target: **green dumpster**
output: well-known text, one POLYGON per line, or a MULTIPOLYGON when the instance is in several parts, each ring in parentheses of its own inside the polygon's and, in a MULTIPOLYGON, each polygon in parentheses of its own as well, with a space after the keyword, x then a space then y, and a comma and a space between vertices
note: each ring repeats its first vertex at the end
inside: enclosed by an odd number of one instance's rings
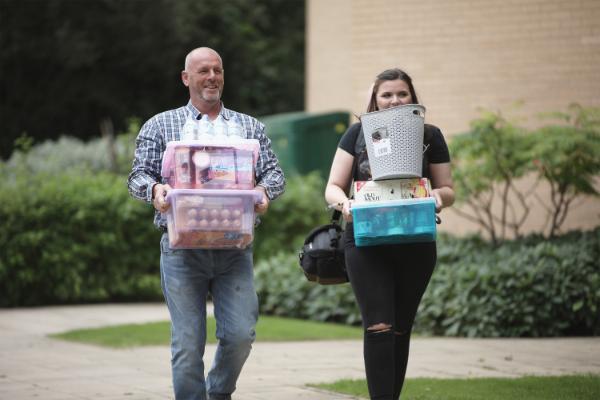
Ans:
POLYGON ((312 171, 319 171, 324 179, 328 178, 332 160, 341 136, 347 130, 351 115, 347 112, 314 113, 298 112, 269 115, 259 119, 265 124, 267 136, 272 140, 272 147, 278 158, 285 174, 289 176, 295 174, 303 175, 312 171))

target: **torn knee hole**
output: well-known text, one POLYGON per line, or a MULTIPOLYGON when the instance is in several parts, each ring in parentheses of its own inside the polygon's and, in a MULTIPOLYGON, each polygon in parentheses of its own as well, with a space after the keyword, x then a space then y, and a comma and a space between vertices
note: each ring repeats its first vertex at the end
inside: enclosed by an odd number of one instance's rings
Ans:
POLYGON ((376 333, 387 332, 391 330, 391 325, 383 323, 379 323, 379 324, 372 325, 367 328, 367 331, 372 333, 376 333))
POLYGON ((405 331, 394 331, 394 334, 400 336, 406 335, 409 332, 405 331))

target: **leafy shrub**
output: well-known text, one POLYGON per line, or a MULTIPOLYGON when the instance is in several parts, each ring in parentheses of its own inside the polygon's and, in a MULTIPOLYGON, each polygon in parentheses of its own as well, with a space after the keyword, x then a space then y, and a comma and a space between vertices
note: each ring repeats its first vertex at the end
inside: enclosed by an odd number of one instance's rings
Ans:
POLYGON ((152 208, 130 198, 125 187, 125 177, 104 173, 75 174, 63 173, 22 176, 10 183, 5 181, 0 188, 0 245, 3 250, 0 254, 0 306, 8 306, 125 300, 161 299, 158 260, 159 232, 151 227, 152 208))
MULTIPOLYGON (((0 172, 6 179, 0 183, 0 217, 4 226, 0 235, 0 246, 4 249, 0 259, 0 289, 5 293, 0 306, 36 305, 45 304, 127 300, 161 299, 158 266, 159 260, 158 245, 159 233, 152 225, 153 208, 130 198, 125 187, 126 176, 113 174, 107 157, 108 143, 102 139, 85 142, 66 137, 34 146, 25 136, 9 162, 0 164, 0 172)), ((306 176, 290 178, 284 195, 272 203, 269 211, 256 231, 255 254, 259 260, 283 250, 291 252, 299 248, 306 233, 316 225, 328 219, 323 196, 324 182, 317 173, 306 176)), ((119 136, 116 141, 118 169, 124 171, 130 169, 133 140, 132 132, 137 129, 133 120, 129 133, 119 136), (131 154, 125 155, 127 147, 131 154)))
POLYGON ((509 241, 496 248, 478 239, 443 239, 436 271, 421 303, 415 330, 435 335, 496 337, 501 336, 518 337, 527 336, 600 335, 600 227, 590 232, 572 232, 552 240, 545 239, 539 235, 533 235, 519 241, 509 241))
POLYGON ((326 204, 324 198, 324 181, 317 172, 303 176, 294 176, 287 179, 286 189, 283 195, 272 202, 267 213, 261 217, 261 222, 256 229, 254 247, 256 260, 263 260, 282 251, 287 252, 297 251, 301 246, 306 235, 317 225, 326 223, 331 214, 326 211, 326 204))
POLYGON ((541 232, 545 231, 547 238, 558 234, 575 202, 585 196, 599 196, 593 182, 600 172, 600 108, 588 107, 572 104, 566 112, 546 113, 546 117, 558 118, 559 123, 546 124, 537 130, 530 131, 505 118, 502 114, 487 111, 470 123, 471 127, 467 133, 454 136, 449 145, 452 156, 453 179, 455 183, 457 203, 462 203, 464 207, 453 209, 458 215, 479 225, 495 244, 502 242, 510 235, 517 238, 522 237, 521 228, 525 227, 533 207, 543 207, 548 215, 548 226, 535 227, 541 232), (536 186, 524 189, 516 183, 525 176, 534 176, 538 182, 544 182, 550 186, 550 198, 542 198, 533 190, 536 186))
POLYGON ((16 150, 6 163, 7 173, 14 176, 15 171, 26 171, 31 174, 46 173, 61 174, 65 171, 87 171, 91 172, 108 171, 124 174, 128 174, 131 169, 135 144, 135 138, 140 127, 140 121, 134 118, 128 121, 128 131, 117 136, 114 140, 110 137, 94 138, 88 141, 68 136, 62 136, 56 140, 47 140, 31 147, 31 138, 20 137, 16 144, 17 148, 25 151, 16 150))
POLYGON ((585 108, 573 103, 569 108, 568 113, 553 113, 554 116, 567 123, 544 126, 533 133, 534 144, 531 152, 539 177, 547 181, 550 187, 549 199, 538 199, 540 203, 547 211, 550 222, 548 230, 548 236, 553 236, 558 233, 576 199, 584 195, 598 197, 599 193, 594 186, 594 178, 600 174, 600 114, 600 108, 585 108))
MULTIPOLYGON (((434 335, 493 337, 529 337, 600 334, 600 228, 590 232, 574 232, 549 240, 539 235, 532 235, 517 241, 507 241, 497 247, 476 237, 468 238, 455 238, 442 234, 438 241, 438 265, 421 303, 414 331, 434 335)), ((259 295, 262 313, 293 317, 358 324, 361 320, 349 285, 320 286, 307 281, 300 270, 296 254, 282 253, 256 264, 256 285, 259 295)))
POLYGON ((298 258, 296 254, 284 253, 279 253, 267 259, 259 261, 255 268, 255 284, 259 299, 261 313, 282 316, 322 321, 339 322, 350 324, 355 324, 360 322, 359 312, 355 305, 352 291, 349 284, 325 286, 317 285, 306 280, 298 265, 298 258))

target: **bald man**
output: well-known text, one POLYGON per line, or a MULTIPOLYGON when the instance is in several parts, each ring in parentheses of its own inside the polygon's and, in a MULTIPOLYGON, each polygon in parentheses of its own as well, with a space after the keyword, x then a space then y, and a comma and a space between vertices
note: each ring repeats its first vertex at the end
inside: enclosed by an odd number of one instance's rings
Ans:
POLYGON ((264 125, 253 117, 225 108, 221 100, 224 84, 224 71, 222 59, 215 50, 205 47, 193 49, 186 57, 181 79, 189 92, 189 101, 185 106, 155 115, 143 125, 137 137, 134 162, 128 181, 129 192, 133 197, 153 204, 155 210, 154 223, 163 233, 160 244, 161 253, 160 264, 162 289, 171 317, 171 342, 173 386, 176 400, 230 400, 242 368, 250 352, 255 336, 255 327, 258 316, 258 299, 254 288, 252 248, 224 250, 198 249, 170 249, 166 220, 163 214, 169 207, 166 197, 171 187, 162 180, 161 173, 162 157, 168 142, 180 140, 183 125, 188 117, 200 120, 205 114, 211 121, 220 116, 226 121, 234 121, 243 128, 239 132, 242 138, 257 139, 261 145, 255 171, 256 189, 262 193, 262 200, 254 206, 257 214, 265 214, 271 201, 283 193, 285 184, 284 176, 266 135, 264 125), (205 379, 203 358, 206 340, 206 300, 209 293, 213 301, 218 343, 211 369, 205 379))

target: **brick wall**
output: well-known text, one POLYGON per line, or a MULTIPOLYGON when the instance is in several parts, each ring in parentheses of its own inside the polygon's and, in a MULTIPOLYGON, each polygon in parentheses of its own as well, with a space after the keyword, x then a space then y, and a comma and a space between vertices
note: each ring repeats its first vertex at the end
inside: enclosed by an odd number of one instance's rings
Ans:
MULTIPOLYGON (((501 111, 509 116, 520 117, 523 125, 533 127, 540 123, 535 117, 538 112, 562 110, 572 101, 588 106, 600 106, 600 0, 432 0, 410 1, 398 0, 307 0, 307 61, 306 111, 350 110, 358 115, 364 111, 368 87, 378 73, 387 68, 400 67, 412 76, 420 102, 427 107, 426 120, 440 127, 450 141, 452 135, 466 130, 480 107, 501 111)), ((567 227, 592 227, 600 224, 600 201, 585 201, 572 212, 567 227)), ((447 225, 458 233, 470 231, 475 227, 444 212, 452 222, 447 225)), ((543 223, 544 213, 537 209, 530 227, 543 223)))

